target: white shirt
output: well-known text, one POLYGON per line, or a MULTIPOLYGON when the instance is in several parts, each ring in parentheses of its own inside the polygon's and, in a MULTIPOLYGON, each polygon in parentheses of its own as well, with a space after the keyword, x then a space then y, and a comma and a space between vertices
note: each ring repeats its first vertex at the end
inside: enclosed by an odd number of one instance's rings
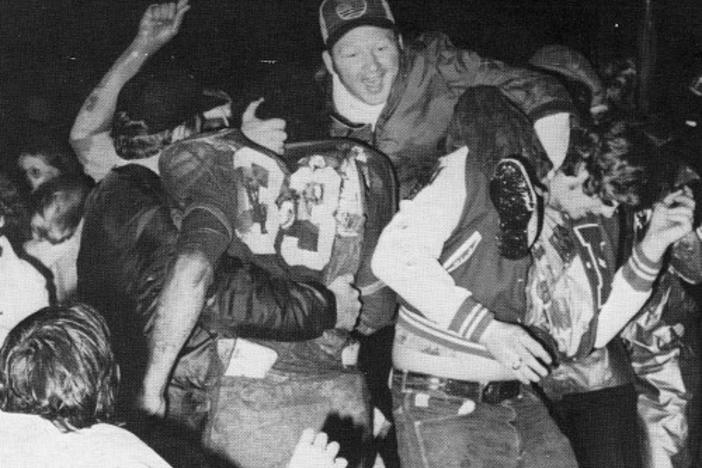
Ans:
POLYGON ((150 448, 136 436, 125 430, 109 424, 97 424, 87 428, 62 434, 50 421, 36 415, 0 412, 0 466, 6 468, 166 468, 170 466, 150 448))

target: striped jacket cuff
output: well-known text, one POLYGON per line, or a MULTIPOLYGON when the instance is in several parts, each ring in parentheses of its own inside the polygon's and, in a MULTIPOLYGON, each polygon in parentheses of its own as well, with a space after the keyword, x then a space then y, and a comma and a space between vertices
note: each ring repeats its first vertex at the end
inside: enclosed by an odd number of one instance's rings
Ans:
POLYGON ((654 262, 647 258, 644 254, 639 245, 634 248, 631 256, 622 269, 622 273, 626 281, 637 291, 647 291, 651 289, 653 283, 657 277, 662 265, 662 261, 654 262))
POLYGON ((482 305, 468 296, 459 308, 452 320, 448 329, 471 341, 478 342, 486 328, 494 318, 494 314, 482 305))

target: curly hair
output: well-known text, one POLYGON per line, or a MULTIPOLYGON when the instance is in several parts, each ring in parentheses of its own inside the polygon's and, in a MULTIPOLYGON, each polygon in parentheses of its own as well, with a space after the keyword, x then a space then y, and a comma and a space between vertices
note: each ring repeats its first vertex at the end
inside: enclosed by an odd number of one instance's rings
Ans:
POLYGON ((659 156, 657 148, 639 131, 622 121, 614 121, 599 129, 574 128, 571 132, 571 140, 569 149, 561 170, 568 175, 575 175, 579 166, 584 165, 590 175, 583 185, 584 192, 591 196, 597 196, 605 203, 612 202, 632 206, 638 206, 648 202, 648 188, 650 175, 653 165, 659 156))
POLYGON ((52 421, 56 427, 65 432, 91 426, 96 423, 108 421, 112 416, 119 378, 119 373, 110 344, 110 335, 105 321, 97 311, 86 305, 77 304, 70 306, 46 307, 24 319, 8 335, 0 352, 0 406, 4 411, 38 415, 52 421))

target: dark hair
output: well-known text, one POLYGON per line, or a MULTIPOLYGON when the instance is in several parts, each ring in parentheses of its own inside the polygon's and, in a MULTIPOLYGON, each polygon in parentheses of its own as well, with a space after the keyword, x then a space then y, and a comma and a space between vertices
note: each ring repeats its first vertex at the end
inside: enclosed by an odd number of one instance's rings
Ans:
POLYGON ((27 202, 16 184, 4 174, 0 172, 0 217, 4 219, 4 225, 0 227, 0 234, 6 235, 11 242, 20 242, 28 238, 29 216, 27 202))
POLYGON ((583 163, 590 175, 584 184, 583 189, 587 195, 596 195, 605 202, 615 202, 631 206, 638 206, 647 201, 647 189, 650 171, 658 157, 658 151, 642 133, 622 121, 614 121, 599 129, 590 129, 576 128, 571 131, 571 140, 569 150, 560 170, 569 175, 575 175, 579 166, 583 163))
POLYGON ((9 333, 0 352, 0 404, 4 411, 39 415, 53 422, 59 429, 67 431, 88 427, 96 423, 107 421, 112 416, 119 378, 119 374, 109 340, 110 336, 106 323, 99 313, 87 305, 77 304, 70 306, 47 307, 24 319, 9 333))
POLYGON ((29 136, 20 147, 19 157, 26 155, 37 156, 41 157, 47 164, 59 170, 61 174, 83 174, 82 167, 66 138, 60 138, 49 131, 38 131, 29 136))
MULTIPOLYGON (((61 175, 41 184, 31 196, 32 208, 32 215, 38 214, 44 217, 46 212, 50 207, 54 207, 54 215, 50 221, 60 231, 66 233, 64 239, 72 235, 83 217, 85 205, 91 186, 86 176, 66 175, 61 175)), ((41 236, 51 241, 47 236, 41 236)), ((61 241, 53 239, 57 242, 61 241)))
POLYGON ((115 114, 111 135, 113 139, 115 148, 117 153, 121 158, 129 160, 148 158, 157 154, 166 146, 171 143, 172 130, 168 129, 155 133, 150 133, 150 129, 147 123, 143 120, 132 120, 126 112, 120 111, 115 114))

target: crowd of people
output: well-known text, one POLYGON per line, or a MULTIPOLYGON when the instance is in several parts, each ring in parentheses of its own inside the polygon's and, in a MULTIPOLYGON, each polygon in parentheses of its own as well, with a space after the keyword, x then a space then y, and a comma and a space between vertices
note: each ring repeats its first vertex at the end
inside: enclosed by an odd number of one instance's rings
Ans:
POLYGON ((405 44, 387 0, 322 0, 319 9, 323 69, 316 75, 328 106, 328 134, 318 141, 288 141, 285 119, 258 117, 263 97, 248 104, 240 117, 232 115, 232 100, 225 91, 205 87, 179 63, 154 59, 178 33, 192 5, 182 0, 148 6, 132 41, 85 100, 68 135, 33 132, 16 154, 16 170, 25 181, 0 172, 0 422, 0 466, 372 467, 690 467, 699 464, 699 345, 699 311, 694 286, 702 281, 701 185, 695 161, 683 154, 676 138, 660 138, 626 101, 633 74, 599 73, 582 53, 561 45, 544 46, 522 67, 514 67, 455 47, 447 36, 433 31, 405 44))

